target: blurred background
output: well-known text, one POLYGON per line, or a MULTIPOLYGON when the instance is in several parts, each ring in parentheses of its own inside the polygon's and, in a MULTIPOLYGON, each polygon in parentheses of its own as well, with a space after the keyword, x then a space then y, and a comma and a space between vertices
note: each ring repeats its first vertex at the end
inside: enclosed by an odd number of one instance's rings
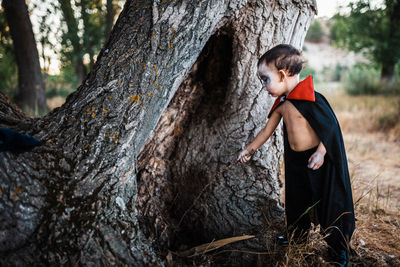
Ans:
MULTIPOLYGON (((398 238, 400 231, 400 94, 400 0, 341 0, 335 1, 317 0, 318 14, 309 29, 303 49, 303 54, 308 66, 302 71, 301 79, 312 73, 316 90, 324 94, 333 107, 341 125, 344 137, 353 187, 353 192, 358 221, 354 239, 354 248, 369 246, 367 256, 375 260, 400 254, 400 243, 398 238)), ((107 40, 113 25, 122 9, 125 1, 121 0, 1 0, 0 21, 0 90, 31 116, 41 116, 64 103, 67 96, 75 90, 90 71, 102 46, 107 40), (37 66, 36 69, 26 69, 27 66, 37 66), (30 49, 21 49, 21 43, 30 49), (25 79, 18 77, 19 71, 25 79)))

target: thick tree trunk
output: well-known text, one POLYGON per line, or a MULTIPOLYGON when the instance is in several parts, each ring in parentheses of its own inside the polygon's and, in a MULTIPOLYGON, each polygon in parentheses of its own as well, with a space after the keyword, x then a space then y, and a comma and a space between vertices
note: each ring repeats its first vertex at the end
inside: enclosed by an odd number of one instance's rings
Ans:
POLYGON ((24 0, 4 0, 2 5, 3 5, 6 18, 9 26, 14 48, 18 69, 18 93, 16 97, 17 104, 25 111, 36 115, 43 113, 48 110, 47 106, 38 53, 30 19, 29 16, 27 7, 24 0))
POLYGON ((1 260, 3 264, 91 264, 100 265, 125 264, 137 266, 162 264, 163 253, 158 254, 151 248, 163 243, 173 248, 180 239, 165 225, 171 221, 176 233, 187 239, 186 230, 202 230, 199 240, 250 231, 262 224, 261 214, 280 221, 282 213, 278 204, 277 161, 281 158, 278 146, 280 139, 276 137, 257 155, 254 163, 243 167, 235 166, 222 173, 207 189, 183 219, 183 215, 199 190, 196 186, 205 187, 214 173, 220 171, 235 159, 238 149, 254 135, 265 119, 265 111, 270 100, 261 90, 252 71, 259 53, 276 42, 290 42, 300 47, 311 15, 311 6, 299 2, 295 5, 290 1, 223 1, 127 1, 107 43, 100 53, 93 70, 76 92, 70 95, 64 105, 38 120, 21 118, 20 112, 8 104, 8 110, 0 109, 0 126, 23 131, 43 140, 45 144, 32 152, 16 155, 8 153, 0 153, 0 211, 1 229, 0 242, 1 260), (153 134, 153 139, 143 148, 139 165, 135 160, 175 93, 174 98, 153 134), (221 35, 212 37, 203 53, 199 56, 206 43, 217 30, 221 35), (191 226, 191 215, 201 222, 191 226), (246 220, 247 209, 256 213, 246 220), (263 17, 265 25, 252 21, 263 17), (299 16, 285 16, 287 10, 299 16), (186 75, 187 80, 175 94, 186 75), (139 187, 137 183, 138 167, 140 171, 139 187), (256 205, 270 205, 258 210, 256 205), (228 223, 225 228, 217 222, 228 223), (272 153, 263 159, 268 150, 272 153), (198 57, 191 73, 187 75, 198 57))
MULTIPOLYGON (((254 138, 266 123, 266 116, 273 102, 272 98, 264 91, 256 75, 256 64, 259 57, 269 48, 279 43, 289 43, 301 49, 306 32, 315 11, 315 3, 304 1, 300 2, 282 1, 249 1, 247 7, 240 9, 236 18, 228 22, 212 36, 194 66, 158 123, 157 127, 139 155, 138 200, 139 213, 142 224, 152 226, 144 233, 160 249, 171 246, 176 248, 183 243, 190 246, 235 235, 265 233, 271 235, 275 229, 284 227, 284 218, 279 195, 280 183, 279 178, 282 153, 282 141, 280 128, 255 155, 250 163, 242 166, 235 163, 239 151, 254 138)), ((258 249, 265 249, 274 238, 268 240, 251 240, 245 244, 247 248, 258 249)))

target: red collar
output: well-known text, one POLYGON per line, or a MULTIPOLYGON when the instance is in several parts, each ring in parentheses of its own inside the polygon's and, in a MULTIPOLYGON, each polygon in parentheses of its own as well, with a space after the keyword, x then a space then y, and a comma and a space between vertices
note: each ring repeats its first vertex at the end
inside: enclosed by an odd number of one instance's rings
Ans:
MULTIPOLYGON (((309 101, 315 102, 315 96, 313 83, 311 74, 303 80, 299 82, 296 86, 286 97, 286 99, 304 100, 309 101)), ((270 117, 272 113, 277 107, 280 104, 281 100, 284 101, 283 96, 279 96, 275 101, 268 115, 268 119, 270 117)))

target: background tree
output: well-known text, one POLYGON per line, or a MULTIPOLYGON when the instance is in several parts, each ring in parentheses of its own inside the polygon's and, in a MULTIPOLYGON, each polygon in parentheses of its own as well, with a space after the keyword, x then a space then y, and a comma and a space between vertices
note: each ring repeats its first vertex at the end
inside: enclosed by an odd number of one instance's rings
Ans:
MULTIPOLYGON (((198 1, 194 0, 168 1, 128 0, 85 83, 69 96, 65 104, 42 118, 29 120, 1 95, 0 126, 24 131, 46 143, 30 153, 18 154, 0 153, 0 199, 3 209, 1 213, 0 259, 4 265, 61 264, 128 265, 145 266, 162 264, 168 250, 223 236, 257 232, 263 229, 271 236, 275 228, 283 226, 283 214, 279 199, 279 167, 282 151, 279 132, 259 151, 249 165, 235 165, 237 153, 263 126, 267 112, 273 101, 263 89, 255 74, 258 57, 270 47, 279 43, 290 43, 297 47, 302 47, 305 34, 315 12, 315 4, 311 1, 198 1), (195 237, 190 231, 198 231, 195 237)), ((263 248, 273 240, 260 236, 257 242, 240 244, 246 247, 263 248)))
POLYGON ((14 98, 17 93, 18 87, 18 82, 17 67, 11 38, 8 26, 4 16, 4 10, 2 9, 0 13, 0 56, 1 60, 0 69, 0 91, 1 91, 12 98, 14 98))
POLYGON ((351 10, 349 15, 336 14, 333 18, 333 23, 331 26, 331 37, 335 44, 339 46, 344 47, 356 52, 362 52, 370 58, 381 67, 381 79, 386 80, 393 81, 395 66, 400 60, 400 0, 388 0, 384 1, 384 7, 372 8, 369 0, 359 0, 348 4, 351 10))
POLYGON ((59 7, 63 16, 63 20, 67 27, 63 31, 61 38, 62 48, 61 52, 63 64, 73 64, 78 78, 78 84, 81 84, 86 75, 87 71, 92 69, 95 61, 95 56, 99 51, 101 46, 109 35, 114 22, 115 15, 117 14, 120 0, 109 0, 105 3, 101 0, 59 0, 59 7), (85 54, 87 57, 88 68, 85 64, 85 54))
POLYGON ((13 41, 13 46, 18 69, 18 92, 15 99, 19 106, 24 110, 37 115, 42 113, 47 110, 47 106, 45 97, 44 88, 38 54, 35 39, 33 34, 32 27, 27 8, 24 0, 3 0, 2 5, 4 9, 4 13, 10 30, 10 34, 13 41))
POLYGON ((313 42, 317 42, 321 41, 322 38, 324 33, 321 24, 318 20, 314 20, 309 29, 305 38, 308 41, 313 42))

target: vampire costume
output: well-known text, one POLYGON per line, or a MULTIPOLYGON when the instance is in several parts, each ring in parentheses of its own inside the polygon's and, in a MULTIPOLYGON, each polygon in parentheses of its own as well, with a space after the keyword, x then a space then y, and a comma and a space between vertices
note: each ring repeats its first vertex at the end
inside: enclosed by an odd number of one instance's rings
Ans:
POLYGON ((29 135, 25 134, 6 128, 0 128, 0 152, 10 151, 9 152, 19 153, 32 150, 33 148, 42 144, 42 141, 39 140, 29 135))
POLYGON ((324 145, 326 149, 326 153, 323 164, 318 170, 313 170, 307 167, 310 156, 316 151, 317 147, 301 152, 294 151, 290 148, 285 123, 284 126, 285 189, 285 206, 288 234, 292 234, 295 229, 294 234, 301 232, 308 232, 310 225, 310 217, 308 213, 311 207, 316 214, 317 221, 328 236, 326 240, 329 246, 336 252, 344 250, 348 251, 348 244, 355 228, 355 220, 351 186, 345 150, 340 127, 335 114, 325 98, 319 93, 314 91, 311 74, 302 81, 286 96, 280 96, 275 102, 268 116, 268 119, 274 110, 285 101, 290 101, 308 122, 324 145))

